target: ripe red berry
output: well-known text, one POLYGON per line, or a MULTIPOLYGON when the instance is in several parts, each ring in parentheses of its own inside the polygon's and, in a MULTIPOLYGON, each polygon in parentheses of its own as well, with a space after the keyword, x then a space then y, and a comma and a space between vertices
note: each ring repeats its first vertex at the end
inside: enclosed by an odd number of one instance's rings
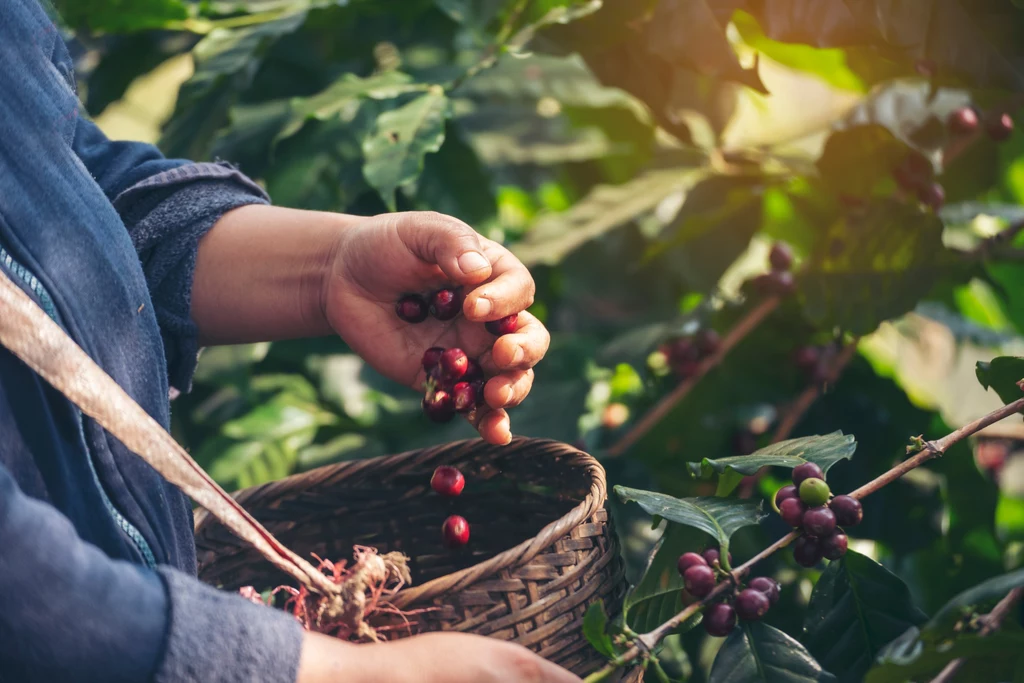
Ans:
POLYGON ((863 520, 863 508, 860 501, 847 495, 840 495, 833 498, 829 506, 835 515, 837 524, 844 527, 857 525, 863 520))
POLYGON ((1014 125, 1013 118, 1007 113, 999 113, 990 117, 986 123, 986 131, 991 139, 997 142, 1002 142, 1008 139, 1012 136, 1014 125))
POLYGON ((668 355, 670 363, 675 366, 699 360, 700 353, 692 337, 679 337, 672 340, 668 345, 668 355))
POLYGON ((777 602, 780 596, 780 586, 776 580, 762 576, 753 578, 749 581, 748 586, 751 589, 757 590, 765 594, 769 599, 770 604, 773 605, 777 602))
POLYGON ((806 511, 803 516, 802 526, 806 534, 819 538, 823 538, 831 534, 836 529, 836 518, 833 512, 827 507, 814 507, 806 511))
POLYGON ((514 333, 517 329, 518 325, 518 314, 514 313, 504 318, 498 320, 485 323, 485 328, 492 334, 496 336, 501 336, 514 333))
POLYGON ((804 346, 797 350, 794 356, 794 360, 797 367, 803 370, 808 371, 812 370, 817 364, 821 356, 820 348, 813 346, 804 346))
POLYGON ((758 276, 753 281, 754 290, 764 295, 786 296, 796 292, 796 284, 795 279, 792 273, 788 271, 772 271, 772 272, 758 276))
POLYGON ((819 563, 823 557, 820 545, 817 539, 802 534, 794 543, 794 559, 800 565, 808 568, 813 567, 819 563))
POLYGON ((809 478, 825 479, 824 473, 821 467, 812 462, 806 462, 793 468, 791 476, 794 485, 799 487, 802 482, 809 478))
POLYGON ((445 349, 440 358, 438 364, 441 380, 449 384, 459 381, 466 373, 469 366, 469 360, 464 351, 458 348, 445 349))
POLYGON ((425 300, 420 296, 416 294, 410 294, 402 297, 396 302, 395 310, 399 318, 408 323, 418 323, 423 321, 427 318, 428 312, 428 306, 425 300))
POLYGON ((693 566, 707 566, 706 560, 700 555, 694 552, 686 552, 679 557, 677 563, 677 568, 681 576, 684 575, 686 570, 693 566))
POLYGON ((820 539, 820 547, 824 558, 831 560, 837 560, 847 553, 848 545, 848 538, 846 534, 841 531, 837 530, 829 536, 820 539))
POLYGON ((452 394, 456 412, 461 413, 467 413, 477 405, 477 398, 475 386, 465 381, 462 381, 455 384, 452 390, 452 394))
POLYGON ((923 186, 917 192, 918 201, 937 212, 944 204, 945 200, 945 192, 943 187, 939 183, 933 182, 923 186))
POLYGON ((456 317, 462 308, 463 298, 461 291, 457 289, 449 288, 445 288, 434 293, 431 299, 430 310, 430 314, 439 320, 446 321, 456 317))
POLYGON ((442 535, 445 545, 450 548, 456 548, 464 546, 468 543, 470 536, 470 526, 466 519, 458 515, 450 515, 444 522, 442 526, 442 535))
POLYGON ((439 389, 435 391, 432 397, 423 399, 422 406, 424 412, 428 418, 437 423, 445 423, 451 421, 455 415, 455 409, 453 397, 448 392, 439 389))
POLYGON ((947 121, 947 125, 951 133, 955 135, 968 135, 973 133, 978 129, 980 121, 977 111, 971 107, 963 107, 953 111, 949 116, 947 121))
POLYGON ((441 356, 444 351, 443 347, 432 347, 425 351, 421 361, 424 371, 429 375, 434 372, 438 365, 441 356))
POLYGON ((770 606, 770 601, 768 596, 764 593, 756 589, 748 588, 739 592, 734 602, 736 612, 740 619, 747 621, 753 621, 761 619, 767 612, 770 606))
POLYGON ((471 387, 473 388, 477 406, 483 405, 485 402, 484 390, 485 386, 485 381, 481 379, 470 382, 471 387))
POLYGON ((780 515, 786 524, 794 528, 799 528, 802 524, 804 515, 806 511, 806 506, 797 498, 786 498, 779 506, 780 515))
MULTIPOLYGON (((720 562, 720 551, 716 548, 707 548, 702 552, 702 556, 708 565, 714 565, 715 562, 720 562)), ((731 552, 728 556, 730 566, 732 562, 731 552)))
POLYGON ((714 589, 716 582, 714 571, 706 565, 695 565, 690 567, 683 573, 684 585, 687 591, 691 594, 699 598, 704 598, 714 589))
POLYGON ((694 338, 694 343, 698 352, 702 355, 712 354, 718 351, 721 345, 721 339, 719 334, 714 329, 706 328, 697 332, 694 338))
POLYGON ((465 382, 473 382, 477 380, 484 380, 484 374, 481 366, 475 359, 469 358, 466 371, 462 378, 465 382))
POLYGON ((775 504, 777 508, 781 506, 782 502, 787 499, 794 498, 798 498, 798 491, 796 485, 787 485, 780 488, 777 492, 775 498, 775 504))
POLYGON ((714 637, 724 637, 728 636, 736 625, 736 613, 732 606, 727 603, 715 603, 707 608, 704 614, 703 623, 705 629, 708 634, 714 637))
POLYGON ((430 482, 432 489, 437 493, 443 496, 450 497, 456 497, 463 491, 465 484, 465 480, 463 474, 456 468, 452 466, 440 466, 435 469, 430 482))
POLYGON ((794 259, 793 253, 789 245, 781 242, 776 242, 772 247, 769 254, 769 261, 772 269, 776 271, 788 271, 792 267, 794 259))

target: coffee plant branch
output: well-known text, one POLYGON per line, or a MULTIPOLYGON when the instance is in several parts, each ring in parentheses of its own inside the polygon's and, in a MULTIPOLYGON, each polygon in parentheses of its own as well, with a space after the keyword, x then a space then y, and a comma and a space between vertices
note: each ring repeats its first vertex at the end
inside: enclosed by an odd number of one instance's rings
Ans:
MULTIPOLYGON (((734 588, 742 577, 749 573, 754 565, 790 544, 799 537, 800 531, 794 531, 781 538, 729 573, 730 580, 722 581, 703 599, 690 605, 650 632, 638 636, 631 647, 603 668, 584 679, 584 683, 595 683, 605 680, 623 666, 652 650, 663 639, 670 634, 681 624, 724 593, 734 588)), ((965 425, 936 441, 917 441, 921 446, 916 454, 849 494, 853 498, 862 499, 898 479, 908 472, 945 453, 952 445, 1001 420, 1024 410, 1023 397, 965 425)))
MULTIPOLYGON (((797 399, 785 412, 772 438, 771 443, 777 443, 787 439, 800 421, 806 412, 822 393, 822 383, 813 383, 806 388, 797 399)), ((828 376, 824 379, 828 383, 835 383, 852 359, 856 352, 858 339, 854 339, 844 346, 829 369, 828 376)))
POLYGON ((604 453, 606 457, 613 458, 621 456, 668 414, 674 407, 688 395, 704 375, 722 361, 729 351, 756 328, 769 315, 778 307, 780 300, 776 295, 765 299, 738 322, 722 340, 720 347, 699 363, 694 374, 683 381, 671 392, 664 397, 604 453))
POLYGON ((515 27, 530 4, 530 0, 520 0, 513 8, 499 30, 494 40, 487 48, 480 59, 460 75, 450 82, 446 88, 447 92, 453 92, 466 82, 480 73, 494 66, 500 54, 513 34, 515 27))
MULTIPOLYGON (((980 637, 986 636, 997 630, 1007 615, 1024 594, 1024 588, 1015 588, 1008 593, 988 614, 981 618, 983 625, 979 632, 980 637)), ((966 661, 962 657, 952 661, 933 679, 931 683, 949 683, 966 661)))

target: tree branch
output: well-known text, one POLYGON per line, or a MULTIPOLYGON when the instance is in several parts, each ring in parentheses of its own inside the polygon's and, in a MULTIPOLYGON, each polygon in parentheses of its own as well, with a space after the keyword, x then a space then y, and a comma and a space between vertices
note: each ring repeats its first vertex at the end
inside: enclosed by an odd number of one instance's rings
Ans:
MULTIPOLYGON (((979 632, 980 637, 986 636, 997 630, 1010 611, 1024 594, 1024 588, 1017 588, 1010 591, 983 619, 983 625, 979 632)), ((946 667, 933 679, 931 683, 950 683, 966 660, 961 657, 948 663, 946 667)))
POLYGON ((705 374, 720 363, 730 350, 757 327, 780 304, 780 298, 772 296, 764 300, 736 324, 723 339, 719 348, 699 363, 694 374, 683 381, 671 392, 662 398, 658 403, 630 428, 628 432, 605 452, 605 456, 609 458, 619 457, 637 442, 659 422, 681 401, 685 398, 705 374))
MULTIPOLYGON (((751 570, 754 565, 790 544, 799 537, 800 532, 792 531, 731 572, 729 580, 721 581, 707 597, 689 606, 658 627, 638 637, 639 645, 635 644, 611 663, 584 679, 584 683, 596 683, 604 680, 645 652, 649 651, 662 639, 673 631, 680 624, 719 596, 733 588, 751 570)), ((994 411, 958 429, 939 440, 927 442, 919 452, 848 495, 861 499, 891 483, 908 472, 941 455, 953 445, 981 430, 1024 409, 1024 397, 994 411)))

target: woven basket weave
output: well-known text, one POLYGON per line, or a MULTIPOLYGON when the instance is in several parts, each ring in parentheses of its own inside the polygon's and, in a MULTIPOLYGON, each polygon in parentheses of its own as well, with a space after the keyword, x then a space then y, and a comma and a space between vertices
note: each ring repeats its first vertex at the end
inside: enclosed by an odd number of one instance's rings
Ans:
MULTIPOLYGON (((313 553, 328 559, 350 559, 353 545, 373 546, 381 552, 400 551, 409 556, 414 584, 401 590, 391 603, 403 610, 432 609, 416 614, 411 628, 392 632, 391 637, 426 631, 455 630, 516 642, 583 677, 605 663, 582 636, 582 620, 588 605, 601 598, 612 615, 621 609, 625 586, 617 543, 606 509, 606 482, 603 468, 589 455, 555 441, 518 438, 501 449, 476 439, 387 457, 339 463, 236 493, 237 500, 287 546, 304 558, 313 553), (466 488, 460 497, 448 500, 435 494, 428 485, 432 473, 438 465, 456 465, 466 476, 466 488), (448 514, 462 514, 471 524, 471 540, 464 549, 449 552, 441 543, 440 525, 448 514)), ((200 579, 229 591, 250 585, 262 590, 291 581, 210 516, 200 511, 195 522, 200 579)), ((624 672, 621 681, 642 681, 640 669, 624 672)))

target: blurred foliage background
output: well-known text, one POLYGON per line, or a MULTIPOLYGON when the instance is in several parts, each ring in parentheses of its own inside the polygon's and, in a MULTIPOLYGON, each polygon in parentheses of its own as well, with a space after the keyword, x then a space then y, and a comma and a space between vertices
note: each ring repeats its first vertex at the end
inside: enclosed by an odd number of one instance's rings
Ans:
MULTIPOLYGON (((708 484, 691 478, 686 463, 729 455, 745 440, 763 446, 808 381, 792 362, 798 347, 859 337, 857 355, 798 422, 793 437, 841 430, 858 438, 857 456, 829 473, 833 491, 849 490, 891 466, 913 435, 939 436, 1001 403, 974 380, 974 362, 1020 352, 1024 321, 1024 244, 985 241, 1024 216, 1024 134, 997 143, 983 130, 1003 113, 1018 117, 1024 74, 1024 9, 1009 0, 943 0, 915 3, 770 0, 223 0, 67 0, 57 3, 73 41, 83 102, 109 136, 154 141, 171 157, 230 160, 266 187, 278 205, 362 214, 426 208, 455 215, 512 249, 531 267, 539 287, 534 311, 552 330, 553 344, 529 401, 512 412, 514 433, 578 443, 598 456, 678 380, 651 371, 645 359, 667 339, 707 326, 724 333, 751 305, 744 281, 767 270, 766 254, 774 239, 789 242, 799 258, 798 292, 749 336, 625 456, 603 460, 612 482, 684 495, 708 494, 708 484), (892 172, 909 153, 923 158, 946 193, 940 212, 900 188, 892 172), (945 124, 951 111, 976 105, 982 131, 958 137, 945 124)), ((205 349, 193 392, 174 402, 174 434, 224 487, 245 487, 343 459, 370 457, 472 436, 467 425, 435 426, 422 417, 416 393, 383 380, 336 338, 205 349)), ((1016 420, 988 431, 980 449, 968 445, 872 497, 853 547, 883 563, 909 585, 916 603, 929 614, 959 590, 1020 565, 1024 559, 1024 456, 1015 455, 1024 426, 1016 420)), ((633 509, 615 504, 634 581, 661 532, 633 509)), ((694 634, 670 641, 676 672, 704 680, 714 644, 694 634)), ((780 554, 769 562, 791 604, 806 604, 817 575, 780 554)), ((738 533, 732 551, 739 561, 753 554, 782 531, 774 522, 738 533)), ((768 622, 794 635, 801 633, 800 609, 776 609, 768 622)), ((782 481, 767 475, 747 494, 771 493, 782 481)))

